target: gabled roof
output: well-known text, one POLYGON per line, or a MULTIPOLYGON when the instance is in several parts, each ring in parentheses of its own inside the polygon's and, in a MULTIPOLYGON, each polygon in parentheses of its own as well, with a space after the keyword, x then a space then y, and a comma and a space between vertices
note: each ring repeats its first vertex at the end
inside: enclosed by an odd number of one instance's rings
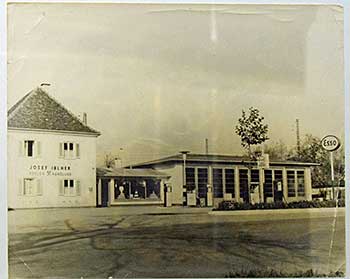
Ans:
POLYGON ((38 87, 27 94, 14 105, 8 112, 8 128, 21 129, 27 129, 56 131, 75 132, 95 135, 96 136, 100 135, 100 133, 86 125, 77 117, 61 104, 53 98, 46 92, 39 87, 38 87))
MULTIPOLYGON (((215 163, 230 164, 256 164, 256 161, 252 161, 249 157, 243 156, 226 155, 214 154, 195 154, 189 153, 187 155, 186 162, 191 163, 204 163, 211 164, 215 163)), ((182 163, 183 161, 182 154, 176 154, 171 156, 170 156, 151 161, 146 162, 132 165, 134 168, 143 167, 150 167, 169 164, 176 163, 182 163)), ((283 161, 276 160, 270 161, 270 165, 277 165, 310 166, 316 166, 321 165, 317 163, 294 161, 287 160, 283 161)))
POLYGON ((138 169, 116 168, 97 168, 97 177, 114 177, 135 178, 166 178, 170 177, 170 176, 162 172, 156 170, 150 169, 138 169))

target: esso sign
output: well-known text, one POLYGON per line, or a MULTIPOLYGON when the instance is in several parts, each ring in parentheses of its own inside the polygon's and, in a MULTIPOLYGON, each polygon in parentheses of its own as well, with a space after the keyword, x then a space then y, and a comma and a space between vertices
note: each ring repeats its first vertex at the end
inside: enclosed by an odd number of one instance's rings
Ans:
POLYGON ((329 136, 325 136, 321 141, 321 144, 324 149, 328 151, 333 151, 337 150, 340 146, 340 141, 336 136, 332 135, 327 135, 329 136))

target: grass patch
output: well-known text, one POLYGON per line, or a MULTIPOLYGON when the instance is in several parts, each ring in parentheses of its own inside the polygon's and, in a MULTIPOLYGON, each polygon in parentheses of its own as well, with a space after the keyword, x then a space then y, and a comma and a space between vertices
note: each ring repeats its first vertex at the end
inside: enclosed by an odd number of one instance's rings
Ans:
POLYGON ((304 271, 298 271, 290 273, 288 272, 280 271, 272 269, 251 269, 253 270, 245 271, 247 270, 243 270, 236 272, 230 272, 224 277, 227 278, 295 278, 318 277, 345 277, 344 273, 340 271, 335 272, 331 272, 327 274, 323 273, 320 273, 312 269, 304 271))

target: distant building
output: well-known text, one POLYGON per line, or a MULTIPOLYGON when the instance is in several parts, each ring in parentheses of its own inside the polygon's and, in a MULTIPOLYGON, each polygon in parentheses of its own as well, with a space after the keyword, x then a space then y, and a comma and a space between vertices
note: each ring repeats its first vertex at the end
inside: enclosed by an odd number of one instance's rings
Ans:
POLYGON ((255 203, 264 202, 283 201, 288 202, 312 199, 312 192, 311 171, 310 167, 319 165, 315 163, 289 161, 274 161, 270 162, 268 168, 263 169, 257 167, 257 162, 239 156, 200 154, 190 154, 184 156, 180 154, 131 166, 134 168, 151 169, 163 172, 170 176, 166 183, 172 186, 172 202, 179 205, 186 204, 186 200, 189 192, 195 193, 197 201, 200 200, 201 204, 205 204, 208 196, 208 191, 212 193, 213 203, 215 205, 224 200, 233 200, 239 202, 251 202, 255 203))
POLYGON ((49 95, 41 88, 37 88, 20 99, 8 112, 8 207, 13 208, 63 207, 96 206, 96 138, 101 134, 87 125, 86 113, 82 121, 49 95))

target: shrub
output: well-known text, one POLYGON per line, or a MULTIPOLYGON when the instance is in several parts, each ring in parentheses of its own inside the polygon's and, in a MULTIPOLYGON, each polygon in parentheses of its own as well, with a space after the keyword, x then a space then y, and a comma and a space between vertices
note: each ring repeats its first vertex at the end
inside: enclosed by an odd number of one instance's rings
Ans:
POLYGON ((345 275, 342 271, 331 272, 327 274, 323 273, 320 273, 312 269, 304 271, 297 271, 292 273, 273 269, 252 269, 250 270, 242 270, 238 271, 230 272, 224 277, 227 278, 284 278, 288 277, 293 278, 318 277, 344 277, 345 275))
MULTIPOLYGON (((331 200, 323 201, 314 200, 310 201, 299 201, 287 203, 285 202, 261 203, 253 204, 244 203, 240 203, 233 201, 224 201, 219 204, 217 209, 213 210, 247 210, 270 209, 280 209, 303 208, 330 208, 336 206, 336 201, 331 200)), ((345 207, 345 200, 338 200, 338 207, 345 207)))

